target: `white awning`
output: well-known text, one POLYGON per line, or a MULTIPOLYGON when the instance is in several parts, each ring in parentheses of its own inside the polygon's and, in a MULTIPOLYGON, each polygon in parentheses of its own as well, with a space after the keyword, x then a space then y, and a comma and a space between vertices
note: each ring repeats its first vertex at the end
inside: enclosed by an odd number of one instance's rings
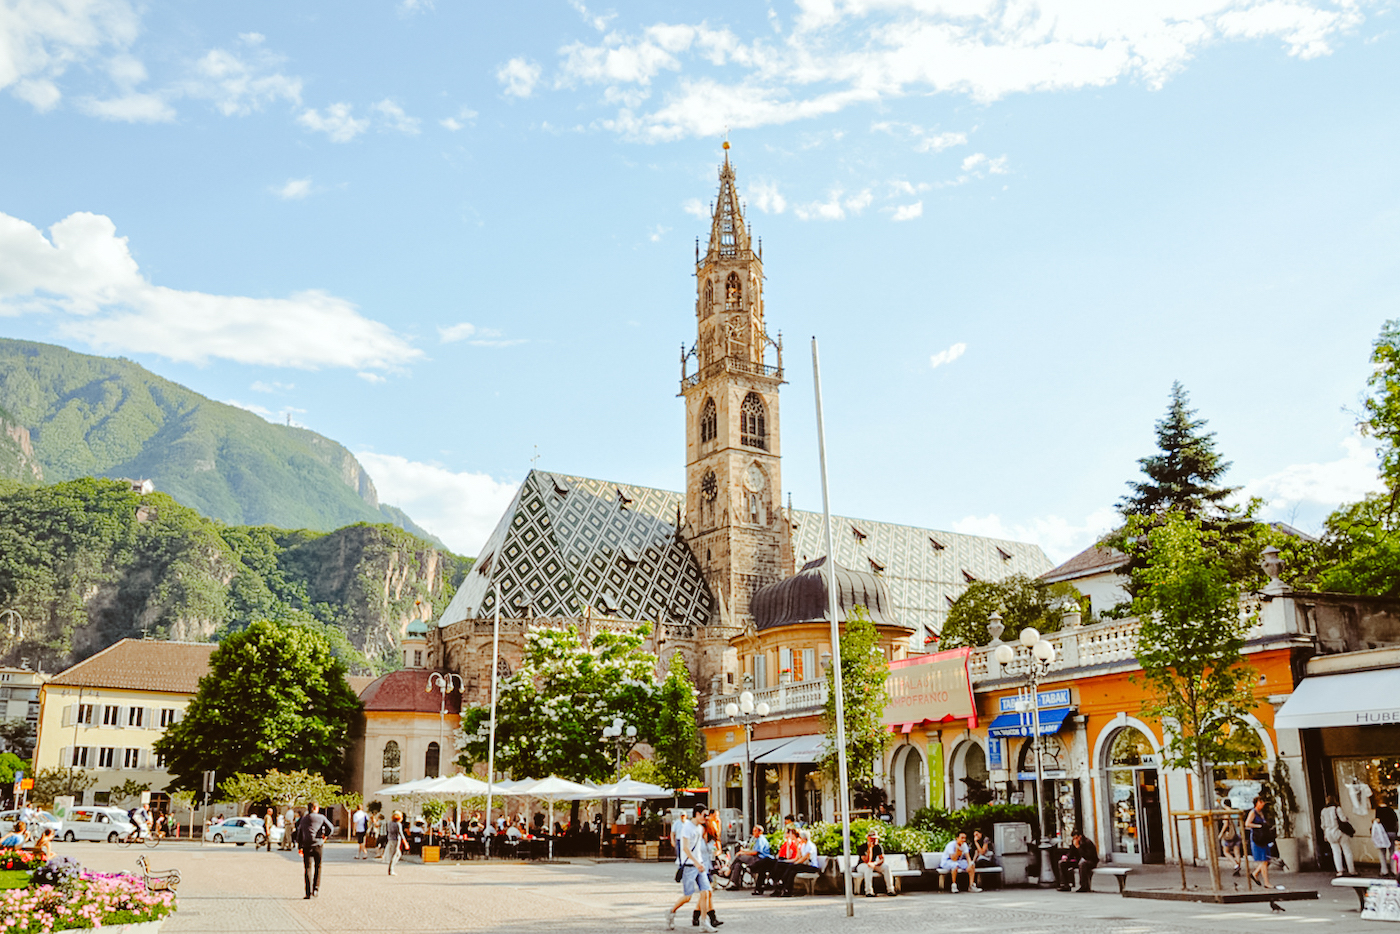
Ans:
MULTIPOLYGON (((707 761, 703 763, 702 768, 708 768, 743 763, 745 759, 745 743, 740 741, 737 745, 707 761)), ((758 739, 749 742, 749 755, 756 760, 761 754, 773 751, 791 742, 793 737, 758 739)))
POLYGON ((1353 726, 1400 725, 1400 667, 1305 678, 1296 688, 1275 717, 1275 729, 1296 729, 1353 726))
POLYGON ((790 742, 774 750, 756 758, 760 761, 770 764, 785 763, 811 763, 819 761, 826 751, 826 737, 822 734, 810 734, 792 738, 790 742))

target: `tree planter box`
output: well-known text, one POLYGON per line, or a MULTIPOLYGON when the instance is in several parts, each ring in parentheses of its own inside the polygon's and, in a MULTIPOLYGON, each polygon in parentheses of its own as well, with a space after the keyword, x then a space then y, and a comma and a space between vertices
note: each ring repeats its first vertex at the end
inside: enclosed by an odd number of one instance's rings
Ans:
POLYGON ((628 850, 630 858, 645 860, 650 860, 654 861, 659 859, 659 841, 646 841, 637 843, 629 844, 628 850))

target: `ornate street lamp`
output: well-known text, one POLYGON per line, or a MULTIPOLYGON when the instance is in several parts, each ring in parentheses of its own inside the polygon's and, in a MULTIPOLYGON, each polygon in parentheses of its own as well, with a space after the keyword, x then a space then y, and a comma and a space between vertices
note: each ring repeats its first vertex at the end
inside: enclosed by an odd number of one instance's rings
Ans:
MULTIPOLYGON (((1038 688, 1040 680, 1048 671, 1056 656, 1055 644, 1043 638, 1037 629, 1028 626, 1021 630, 1018 641, 1028 650, 1027 686, 1018 693, 1015 710, 1022 714, 1029 712, 1032 718, 1032 749, 1035 760, 1036 782, 1036 798, 1041 854, 1040 865, 1040 882, 1053 884, 1055 880, 1054 870, 1049 861, 1050 844, 1045 816, 1040 713, 1038 699, 1038 688)), ((1003 643, 994 650, 995 659, 1003 666, 1011 664, 1018 654, 1013 644, 1003 643)), ((1000 614, 992 613, 990 629, 1002 630, 1000 614)))
POLYGON ((745 731, 745 765, 742 782, 743 804, 743 826, 738 838, 742 841, 750 831, 754 822, 750 820, 750 813, 752 795, 751 786, 751 742, 753 725, 770 715, 770 707, 765 701, 755 704, 752 692, 745 690, 740 694, 738 703, 730 702, 725 706, 725 714, 732 722, 743 727, 745 731))
POLYGON ((437 778, 442 776, 442 762, 445 720, 446 697, 449 692, 461 692, 464 688, 464 681, 458 674, 433 672, 428 677, 425 692, 429 692, 436 687, 441 692, 440 711, 440 727, 438 747, 438 755, 437 778))

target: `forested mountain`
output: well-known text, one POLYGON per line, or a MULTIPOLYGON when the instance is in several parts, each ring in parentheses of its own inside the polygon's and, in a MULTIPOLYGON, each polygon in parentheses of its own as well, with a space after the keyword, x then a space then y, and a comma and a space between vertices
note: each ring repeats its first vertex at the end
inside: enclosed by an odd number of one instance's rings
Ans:
POLYGON ((401 629, 412 619, 431 619, 445 607, 472 563, 392 525, 353 524, 327 533, 262 526, 231 526, 205 517, 160 491, 142 495, 119 481, 86 478, 42 487, 0 480, 0 610, 15 610, 21 618, 16 633, 12 614, 0 630, 0 664, 13 665, 22 661, 55 672, 125 637, 153 637, 196 641, 214 639, 261 618, 290 618, 327 631, 343 660, 360 673, 393 667, 401 629))
POLYGON ((431 537, 399 510, 381 505, 372 481, 354 456, 337 442, 306 429, 270 423, 252 412, 212 400, 158 376, 129 360, 80 354, 58 346, 0 338, 0 478, 55 482, 87 476, 148 479, 186 506, 227 523, 330 530, 355 522, 392 523, 423 537, 431 537), (21 453, 32 444, 32 456, 21 453))

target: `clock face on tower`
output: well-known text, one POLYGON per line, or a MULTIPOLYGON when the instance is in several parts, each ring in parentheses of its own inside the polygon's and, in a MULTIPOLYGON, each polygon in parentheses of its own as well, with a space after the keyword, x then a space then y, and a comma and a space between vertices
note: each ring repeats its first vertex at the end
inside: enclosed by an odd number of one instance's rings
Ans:
POLYGON ((717 498, 718 488, 717 479, 713 471, 707 471, 701 482, 701 491, 704 498, 709 501, 713 501, 717 498))
POLYGON ((754 492, 761 492, 764 488, 766 484, 766 478, 763 472, 757 464, 751 464, 747 470, 745 479, 747 488, 754 492))

